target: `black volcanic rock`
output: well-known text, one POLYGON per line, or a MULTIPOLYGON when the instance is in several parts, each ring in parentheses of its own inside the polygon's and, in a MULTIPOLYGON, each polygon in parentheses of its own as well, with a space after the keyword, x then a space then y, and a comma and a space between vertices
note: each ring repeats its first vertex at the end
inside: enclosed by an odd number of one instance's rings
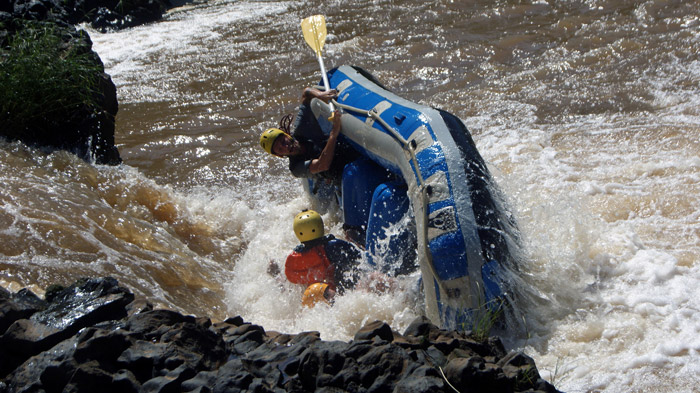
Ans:
POLYGON ((52 291, 49 301, 42 301, 26 290, 13 294, 0 290, 1 309, 13 311, 0 313, 0 326, 9 326, 0 337, 2 351, 0 392, 221 392, 299 392, 320 391, 375 392, 452 392, 454 388, 464 392, 558 392, 555 388, 541 378, 532 358, 520 352, 507 353, 498 338, 492 337, 485 341, 477 341, 464 333, 439 329, 424 318, 419 318, 401 335, 379 320, 362 327, 351 342, 321 340, 317 331, 292 335, 269 331, 260 326, 245 322, 240 316, 214 323, 208 318, 189 316, 166 310, 157 310, 133 300, 133 295, 111 278, 81 280, 67 288, 52 291))

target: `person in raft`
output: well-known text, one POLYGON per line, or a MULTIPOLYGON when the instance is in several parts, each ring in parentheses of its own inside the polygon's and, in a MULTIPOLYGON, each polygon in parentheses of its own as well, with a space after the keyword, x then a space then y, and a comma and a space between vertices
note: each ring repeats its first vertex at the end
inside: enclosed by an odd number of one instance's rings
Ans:
POLYGON ((288 256, 285 263, 285 275, 288 281, 306 286, 302 299, 302 306, 313 307, 318 301, 323 301, 328 304, 332 304, 334 296, 338 293, 342 295, 346 290, 357 289, 379 293, 395 290, 395 279, 378 272, 373 272, 363 275, 359 268, 362 257, 362 251, 353 244, 343 240, 337 239, 332 235, 325 235, 323 220, 319 213, 312 210, 305 210, 295 216, 293 227, 295 234, 301 243, 288 256))
POLYGON ((323 219, 318 212, 311 210, 305 210, 296 215, 293 224, 294 233, 301 243, 287 257, 284 270, 286 278, 289 282, 307 287, 313 284, 325 284, 321 293, 328 291, 329 300, 336 292, 342 294, 345 290, 353 289, 358 280, 359 275, 358 266, 362 257, 362 252, 352 243, 336 238, 332 235, 325 235, 323 219))
POLYGON ((337 96, 337 90, 322 91, 312 88, 306 88, 302 95, 302 102, 294 122, 293 131, 290 131, 292 120, 291 114, 283 117, 280 123, 280 128, 269 128, 260 135, 260 145, 266 152, 275 156, 289 158, 289 168, 294 177, 305 178, 311 178, 340 186, 343 170, 345 165, 355 160, 359 155, 351 146, 338 140, 341 128, 341 113, 337 110, 332 117, 333 125, 330 135, 326 136, 323 132, 311 109, 311 100, 319 99, 326 103, 337 96))

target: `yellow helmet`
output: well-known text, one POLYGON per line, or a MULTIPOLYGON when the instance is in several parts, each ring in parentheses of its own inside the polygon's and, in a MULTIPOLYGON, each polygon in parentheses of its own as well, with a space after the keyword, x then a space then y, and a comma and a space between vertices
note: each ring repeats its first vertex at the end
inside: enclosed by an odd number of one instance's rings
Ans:
POLYGON ((319 301, 323 301, 329 304, 329 301, 324 297, 325 292, 329 285, 325 283, 315 283, 307 287, 302 297, 302 305, 310 308, 314 307, 319 301))
POLYGON ((263 132, 260 137, 260 142, 261 146, 266 152, 270 154, 275 155, 272 151, 273 144, 280 135, 284 135, 286 134, 283 130, 276 128, 270 128, 263 132))
POLYGON ((321 238, 324 234, 324 226, 322 218, 316 211, 310 210, 305 210, 295 216, 293 226, 294 233, 301 242, 305 242, 321 238))

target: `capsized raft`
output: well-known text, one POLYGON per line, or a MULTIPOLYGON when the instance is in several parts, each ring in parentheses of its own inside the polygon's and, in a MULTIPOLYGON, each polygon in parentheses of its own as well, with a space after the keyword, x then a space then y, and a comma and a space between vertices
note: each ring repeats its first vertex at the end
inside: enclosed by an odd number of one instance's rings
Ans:
MULTIPOLYGON (((365 193, 372 196, 371 205, 400 204, 407 198, 412 208, 418 260, 423 289, 426 315, 444 328, 470 328, 485 310, 496 311, 508 297, 507 270, 513 267, 514 239, 518 237, 515 226, 503 208, 487 168, 464 124, 456 117, 448 112, 411 102, 388 91, 371 75, 358 67, 342 66, 328 72, 330 87, 339 91, 335 105, 342 110, 342 136, 363 156, 372 161, 373 166, 362 165, 352 171, 346 166, 343 181, 343 200, 350 193, 355 193, 365 184, 365 193), (366 172, 373 170, 361 168, 379 168, 379 172, 387 170, 404 183, 405 192, 377 201, 381 193, 376 183, 365 179, 382 176, 366 172)), ((345 220, 359 220, 365 228, 382 228, 397 219, 390 214, 379 214, 347 202, 343 204, 345 220)), ((330 106, 319 100, 312 100, 312 110, 326 133, 330 131, 330 106)), ((368 230, 367 242, 372 243, 372 231, 368 230)))

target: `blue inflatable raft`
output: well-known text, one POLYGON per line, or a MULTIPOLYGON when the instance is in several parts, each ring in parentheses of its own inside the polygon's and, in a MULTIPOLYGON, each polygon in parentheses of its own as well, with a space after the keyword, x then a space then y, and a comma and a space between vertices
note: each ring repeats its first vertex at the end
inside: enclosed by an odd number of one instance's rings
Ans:
MULTIPOLYGON (((447 112, 408 101, 388 91, 371 75, 359 67, 342 66, 328 72, 329 86, 338 90, 338 97, 334 104, 342 110, 342 135, 363 157, 346 167, 343 174, 342 203, 345 224, 352 227, 362 227, 366 232, 366 247, 370 255, 377 254, 379 240, 386 237, 382 230, 401 222, 403 233, 392 240, 389 249, 415 251, 408 254, 419 265, 424 296, 426 316, 444 328, 470 329, 483 312, 497 310, 508 296, 506 272, 513 264, 511 252, 515 230, 513 223, 504 212, 486 166, 464 124, 455 116, 447 112), (408 216, 410 222, 400 221, 408 216)), ((330 106, 318 100, 313 100, 311 108, 325 132, 330 130, 330 106)))

